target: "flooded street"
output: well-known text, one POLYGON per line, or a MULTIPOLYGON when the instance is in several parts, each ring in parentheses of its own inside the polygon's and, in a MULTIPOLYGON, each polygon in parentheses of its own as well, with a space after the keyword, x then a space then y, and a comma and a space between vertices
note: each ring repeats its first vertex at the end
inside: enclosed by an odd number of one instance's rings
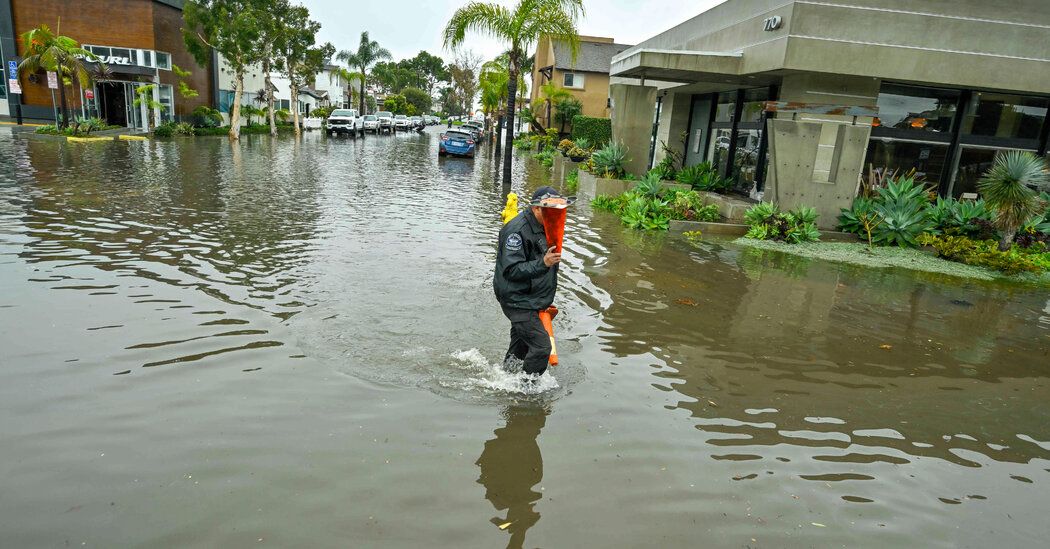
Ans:
MULTIPOLYGON (((860 268, 747 249, 715 239, 694 245, 672 235, 631 231, 581 201, 569 214, 556 320, 561 363, 533 389, 500 368, 510 329, 492 294, 492 272, 504 193, 490 158, 437 160, 438 131, 352 140, 309 134, 301 139, 246 136, 233 146, 224 137, 88 144, 21 139, 0 131, 0 547, 420 547, 1034 547, 1050 538, 1050 296, 1045 288, 965 280, 901 270, 860 268)), ((548 182, 544 168, 518 160, 514 192, 524 193, 548 182)))

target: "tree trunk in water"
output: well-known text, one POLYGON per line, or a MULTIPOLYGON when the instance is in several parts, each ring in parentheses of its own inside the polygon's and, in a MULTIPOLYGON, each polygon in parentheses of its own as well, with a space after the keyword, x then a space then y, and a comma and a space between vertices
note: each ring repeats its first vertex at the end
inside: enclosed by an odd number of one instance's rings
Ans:
POLYGON ((551 113, 552 109, 551 106, 551 102, 548 98, 546 101, 546 128, 551 128, 551 113))
POLYGON ((290 89, 292 100, 294 104, 293 115, 294 133, 296 137, 301 136, 301 129, 298 108, 298 86, 293 79, 290 85, 290 89))
POLYGON ((365 107, 365 72, 364 67, 359 67, 361 68, 360 77, 361 81, 360 84, 359 107, 359 116, 363 116, 366 114, 365 107))
POLYGON ((60 103, 62 120, 58 127, 63 128, 67 127, 69 118, 68 113, 66 93, 65 86, 60 73, 59 74, 59 87, 60 103))
POLYGON ((1016 230, 1007 230, 1003 231, 1001 239, 999 243, 998 250, 1003 252, 1008 251, 1011 247, 1013 241, 1016 234, 1016 230))
POLYGON ((496 157, 500 156, 501 150, 501 143, 500 138, 503 130, 503 126, 504 118, 502 114, 498 112, 497 117, 498 115, 497 122, 495 133, 496 133, 494 155, 496 157))
POLYGON ((243 90, 243 71, 237 71, 235 79, 235 96, 233 104, 231 107, 229 137, 232 141, 239 139, 240 131, 240 101, 243 90))
POLYGON ((265 81, 269 124, 271 136, 277 137, 277 132, 274 109, 274 100, 271 81, 271 68, 268 54, 264 60, 263 67, 265 75, 265 81))
MULTIPOLYGON (((507 122, 508 128, 513 128, 515 118, 514 113, 516 99, 518 79, 518 69, 516 59, 512 58, 508 64, 509 68, 507 122)), ((505 140, 503 167, 503 185, 508 187, 511 183, 511 172, 513 141, 513 131, 508 131, 505 140)))

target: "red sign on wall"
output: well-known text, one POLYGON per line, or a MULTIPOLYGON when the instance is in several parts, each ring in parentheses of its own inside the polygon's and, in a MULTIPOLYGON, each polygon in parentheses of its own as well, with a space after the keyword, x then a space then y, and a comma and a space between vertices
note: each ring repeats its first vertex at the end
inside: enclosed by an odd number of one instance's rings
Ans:
POLYGON ((85 98, 89 100, 93 100, 95 95, 93 91, 91 90, 84 90, 85 98))

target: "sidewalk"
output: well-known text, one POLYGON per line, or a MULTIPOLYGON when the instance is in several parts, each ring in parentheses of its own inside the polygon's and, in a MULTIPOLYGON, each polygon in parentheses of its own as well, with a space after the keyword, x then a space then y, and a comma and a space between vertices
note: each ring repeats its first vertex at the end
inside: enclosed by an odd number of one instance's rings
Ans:
MULTIPOLYGON (((49 120, 23 118, 23 125, 30 127, 37 127, 54 123, 49 120)), ((0 115, 0 126, 17 126, 17 122, 16 118, 4 115, 0 115)))

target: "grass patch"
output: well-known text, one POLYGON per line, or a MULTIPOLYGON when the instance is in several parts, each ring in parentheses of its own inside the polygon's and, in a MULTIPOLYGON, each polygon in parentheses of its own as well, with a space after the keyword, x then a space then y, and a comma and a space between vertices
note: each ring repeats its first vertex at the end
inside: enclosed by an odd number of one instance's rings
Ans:
POLYGON ((760 249, 777 251, 802 257, 880 268, 892 267, 987 281, 1006 280, 1046 285, 1050 285, 1050 274, 1035 275, 1029 274, 1009 276, 988 269, 945 260, 916 249, 910 249, 895 247, 877 247, 870 251, 865 243, 833 243, 817 242, 797 244, 787 244, 780 242, 740 238, 732 241, 736 244, 760 249))

